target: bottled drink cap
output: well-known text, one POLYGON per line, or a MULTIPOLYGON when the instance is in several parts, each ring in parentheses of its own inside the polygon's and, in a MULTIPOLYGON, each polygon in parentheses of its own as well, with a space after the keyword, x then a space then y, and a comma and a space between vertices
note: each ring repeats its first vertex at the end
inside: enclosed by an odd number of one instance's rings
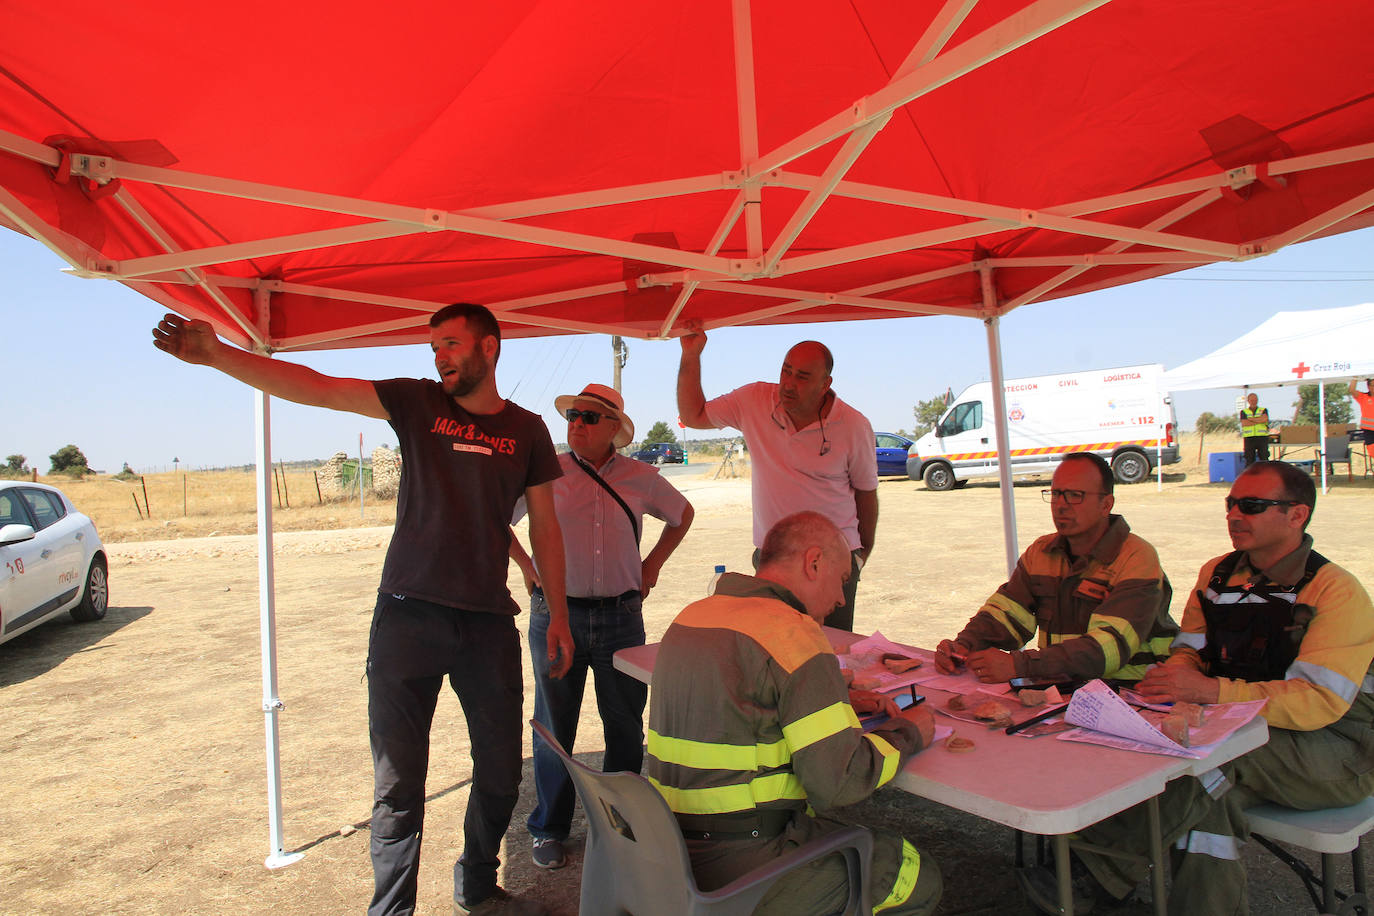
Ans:
POLYGON ((715 565, 715 573, 723 573, 726 571, 726 567, 723 565, 715 565))

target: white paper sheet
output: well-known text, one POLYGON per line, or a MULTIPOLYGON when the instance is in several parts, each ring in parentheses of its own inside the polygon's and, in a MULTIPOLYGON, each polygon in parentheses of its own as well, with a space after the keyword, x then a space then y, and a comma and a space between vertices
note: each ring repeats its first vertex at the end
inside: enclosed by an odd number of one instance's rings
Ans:
POLYGON ((1058 735, 1058 739, 1194 759, 1204 758, 1220 743, 1257 715, 1264 705, 1264 700, 1241 703, 1206 705, 1204 724, 1189 731, 1194 746, 1186 748, 1169 738, 1100 680, 1094 680, 1075 692, 1066 712, 1066 721, 1080 728, 1058 735))
POLYGON ((875 686, 863 687, 884 693, 919 682, 919 678, 933 669, 932 654, 928 651, 893 643, 877 631, 871 636, 857 641, 850 646, 847 652, 838 656, 840 666, 853 672, 854 680, 861 683, 872 682, 875 686), (893 673, 882 664, 881 657, 886 652, 923 660, 923 666, 899 674, 893 673))

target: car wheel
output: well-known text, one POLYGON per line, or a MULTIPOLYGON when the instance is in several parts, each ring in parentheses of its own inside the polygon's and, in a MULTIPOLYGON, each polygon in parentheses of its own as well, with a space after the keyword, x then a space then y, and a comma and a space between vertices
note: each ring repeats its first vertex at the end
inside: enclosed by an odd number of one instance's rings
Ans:
POLYGON ((927 468, 924 475, 925 484, 929 489, 937 491, 946 491, 952 489, 955 485, 956 480, 950 466, 942 463, 936 463, 927 468))
POLYGON ((1146 457, 1139 452, 1133 451, 1120 452, 1113 460, 1112 468, 1117 480, 1124 484, 1131 484, 1143 481, 1149 475, 1149 463, 1146 457))
POLYGON ((108 607, 109 594, 108 589, 107 564, 103 557, 97 556, 93 559, 87 575, 84 592, 80 601, 70 612, 72 617, 79 622, 90 622, 99 620, 105 617, 108 607))
POLYGON ((664 461, 663 456, 659 455, 656 455, 653 460, 653 464, 656 466, 662 465, 664 461))

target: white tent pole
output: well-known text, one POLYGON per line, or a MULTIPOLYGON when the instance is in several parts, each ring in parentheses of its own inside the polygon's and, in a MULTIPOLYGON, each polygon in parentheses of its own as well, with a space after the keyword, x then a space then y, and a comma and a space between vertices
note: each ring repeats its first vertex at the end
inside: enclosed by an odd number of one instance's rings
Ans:
POLYGON ((1327 468, 1327 444, 1324 393, 1324 381, 1318 380, 1319 406, 1319 433, 1318 456, 1320 467, 1322 492, 1324 496, 1328 491, 1327 468))
POLYGON ((280 755, 278 715, 283 706, 277 695, 277 671, 271 491, 270 397, 261 391, 255 391, 256 473, 257 492, 260 626, 263 691, 262 707, 265 715, 267 785, 269 812, 269 854, 264 863, 269 869, 281 868, 302 858, 302 853, 285 853, 283 841, 280 755))
MULTIPOLYGON (((1009 447, 1009 433, 1006 408, 999 326, 999 318, 994 315, 984 320, 987 335, 988 353, 996 434, 1007 571, 1009 578, 1015 570, 1019 554, 1009 447)), ((991 308, 995 303, 995 294, 992 284, 991 268, 983 266, 980 270, 984 301, 991 308)))
MULTIPOLYGON (((256 497, 257 505, 261 661, 263 690, 262 707, 265 717, 265 750, 269 815, 269 853, 264 863, 268 869, 282 868, 299 860, 303 853, 285 853, 282 824, 281 775, 278 715, 283 706, 277 694, 277 670, 272 502, 272 470, 269 396, 260 390, 255 392, 256 497)), ((260 314, 266 316, 268 290, 254 291, 260 314)))

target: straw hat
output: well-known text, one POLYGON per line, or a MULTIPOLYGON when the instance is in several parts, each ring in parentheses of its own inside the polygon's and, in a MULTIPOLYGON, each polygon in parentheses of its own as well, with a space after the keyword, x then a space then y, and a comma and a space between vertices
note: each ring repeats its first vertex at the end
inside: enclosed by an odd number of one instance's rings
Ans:
POLYGON ((624 411, 624 403, 622 395, 610 387, 594 383, 586 385, 580 394, 572 395, 565 395, 555 398, 555 407, 560 415, 565 415, 567 410, 575 406, 576 400, 587 400, 594 401, 610 409, 612 415, 620 420, 620 426, 613 440, 614 447, 618 449, 627 446, 634 438, 634 423, 624 411))

